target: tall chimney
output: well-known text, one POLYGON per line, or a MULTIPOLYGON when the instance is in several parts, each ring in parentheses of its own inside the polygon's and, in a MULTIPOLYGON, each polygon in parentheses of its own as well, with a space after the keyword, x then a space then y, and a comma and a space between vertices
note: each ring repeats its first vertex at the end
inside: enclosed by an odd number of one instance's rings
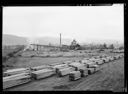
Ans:
POLYGON ((60 34, 60 48, 61 46, 61 32, 60 34))

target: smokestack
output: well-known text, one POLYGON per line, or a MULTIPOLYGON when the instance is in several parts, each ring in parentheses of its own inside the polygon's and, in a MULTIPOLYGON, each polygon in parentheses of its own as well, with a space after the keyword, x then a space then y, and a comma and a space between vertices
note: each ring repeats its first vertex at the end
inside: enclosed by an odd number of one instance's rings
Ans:
POLYGON ((60 48, 61 46, 61 32, 60 34, 60 48))

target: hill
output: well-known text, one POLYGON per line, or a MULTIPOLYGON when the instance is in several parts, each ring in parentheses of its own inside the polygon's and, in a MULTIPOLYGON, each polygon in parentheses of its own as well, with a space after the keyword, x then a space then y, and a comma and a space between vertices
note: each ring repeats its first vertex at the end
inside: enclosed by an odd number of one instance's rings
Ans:
POLYGON ((16 35, 3 34, 2 39, 2 45, 26 45, 27 43, 27 38, 23 37, 15 36, 16 35))

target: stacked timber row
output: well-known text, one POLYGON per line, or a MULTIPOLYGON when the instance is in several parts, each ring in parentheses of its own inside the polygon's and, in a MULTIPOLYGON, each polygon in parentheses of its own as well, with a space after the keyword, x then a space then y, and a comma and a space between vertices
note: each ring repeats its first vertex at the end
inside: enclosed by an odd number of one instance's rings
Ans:
POLYGON ((3 77, 3 89, 5 89, 15 86, 23 84, 31 81, 31 75, 28 73, 20 73, 22 74, 10 75, 12 76, 3 77))
POLYGON ((19 68, 15 69, 12 69, 8 70, 3 73, 5 76, 9 76, 18 74, 23 73, 30 73, 30 68, 19 68))
POLYGON ((49 77, 55 74, 55 72, 51 69, 41 69, 43 70, 33 71, 32 73, 32 77, 35 79, 40 79, 49 77))
POLYGON ((48 65, 40 65, 42 66, 31 67, 32 72, 33 71, 36 71, 44 69, 50 69, 52 67, 48 65))
POLYGON ((67 64, 61 64, 53 66, 54 71, 57 73, 58 73, 60 69, 63 69, 69 67, 67 64))
POLYGON ((58 76, 61 77, 69 74, 70 72, 75 71, 75 68, 71 67, 67 67, 67 68, 60 69, 58 72, 58 76))
POLYGON ((100 70, 101 69, 101 65, 105 63, 108 63, 115 60, 119 59, 125 56, 122 54, 117 55, 112 57, 112 56, 101 55, 103 56, 98 56, 90 58, 85 58, 81 60, 65 61, 67 62, 53 64, 49 65, 43 65, 35 67, 27 68, 21 68, 8 70, 4 72, 5 77, 3 77, 3 89, 5 89, 25 83, 32 81, 33 77, 35 79, 40 79, 49 77, 55 74, 56 74, 60 77, 67 75, 69 75, 69 80, 76 80, 89 75, 94 73, 100 70))
POLYGON ((73 71, 69 73, 69 80, 73 81, 76 80, 80 79, 81 78, 81 74, 80 71, 73 71))
POLYGON ((72 62, 74 63, 70 63, 69 66, 74 67, 76 70, 85 69, 86 66, 85 65, 78 62, 72 62))

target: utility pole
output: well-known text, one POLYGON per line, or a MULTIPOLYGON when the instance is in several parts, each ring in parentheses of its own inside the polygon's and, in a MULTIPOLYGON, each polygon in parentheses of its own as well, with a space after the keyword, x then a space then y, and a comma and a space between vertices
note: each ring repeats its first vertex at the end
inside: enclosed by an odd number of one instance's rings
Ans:
POLYGON ((60 34, 60 48, 61 46, 61 32, 60 34))
POLYGON ((61 49, 61 32, 60 34, 60 51, 61 49))

